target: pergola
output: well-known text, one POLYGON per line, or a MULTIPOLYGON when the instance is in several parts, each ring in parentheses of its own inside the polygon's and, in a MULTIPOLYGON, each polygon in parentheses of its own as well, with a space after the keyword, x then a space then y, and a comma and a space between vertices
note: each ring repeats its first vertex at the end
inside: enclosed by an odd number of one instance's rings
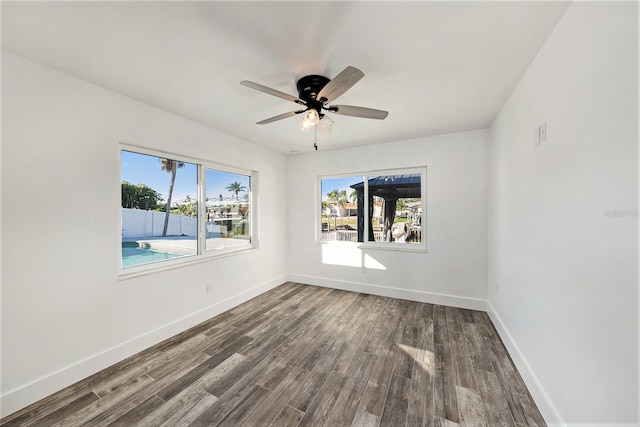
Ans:
MULTIPOLYGON (((368 179, 368 229, 369 241, 375 241, 372 224, 373 214, 374 196, 381 197, 384 201, 384 207, 383 211, 384 219, 384 234, 386 236, 386 241, 392 241, 391 228, 394 223, 397 200, 404 198, 421 198, 421 174, 408 174, 406 175, 389 175, 372 177, 368 179)), ((364 239, 364 193, 365 183, 363 182, 351 185, 350 187, 357 191, 357 219, 358 241, 362 242, 364 239)))

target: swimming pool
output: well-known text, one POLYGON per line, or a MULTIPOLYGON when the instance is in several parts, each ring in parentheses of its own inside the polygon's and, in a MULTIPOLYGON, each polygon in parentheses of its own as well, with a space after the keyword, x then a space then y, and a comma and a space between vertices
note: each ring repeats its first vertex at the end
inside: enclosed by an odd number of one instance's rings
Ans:
POLYGON ((122 268, 130 267, 180 257, 187 256, 188 254, 159 251, 147 248, 143 248, 136 245, 132 245, 122 244, 122 268))

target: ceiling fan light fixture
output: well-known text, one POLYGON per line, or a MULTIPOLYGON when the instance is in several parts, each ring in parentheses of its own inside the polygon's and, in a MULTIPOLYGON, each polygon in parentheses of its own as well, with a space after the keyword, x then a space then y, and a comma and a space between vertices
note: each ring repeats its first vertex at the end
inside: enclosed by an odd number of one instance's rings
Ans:
POLYGON ((312 108, 308 110, 308 111, 304 113, 302 121, 300 123, 300 129, 304 131, 308 131, 310 129, 314 126, 317 125, 320 120, 319 112, 312 108))
POLYGON ((320 119, 319 112, 312 108, 305 114, 305 118, 313 125, 317 125, 320 119))
POLYGON ((307 132, 308 131, 313 127, 313 125, 306 117, 302 117, 304 118, 300 121, 299 126, 300 130, 307 132))
POLYGON ((328 135, 332 133, 332 126, 334 122, 329 116, 325 115, 324 116, 319 122, 317 126, 319 130, 319 132, 323 135, 328 135))

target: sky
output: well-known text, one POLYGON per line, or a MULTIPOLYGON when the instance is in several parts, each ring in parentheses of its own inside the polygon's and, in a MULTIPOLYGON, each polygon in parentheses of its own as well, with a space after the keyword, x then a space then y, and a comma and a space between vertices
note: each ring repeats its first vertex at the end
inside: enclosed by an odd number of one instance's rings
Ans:
MULTIPOLYGON (((171 174, 161 169, 161 164, 158 157, 135 153, 122 150, 121 163, 121 180, 135 184, 144 184, 161 194, 164 200, 167 201, 168 190, 171 178, 171 174)), ((236 196, 225 189, 230 184, 237 181, 249 189, 249 176, 207 169, 206 174, 206 198, 218 198, 221 194, 225 200, 236 196)), ((197 198, 197 165, 185 162, 185 166, 177 170, 172 199, 172 203, 176 201, 184 200, 188 194, 192 200, 197 198)), ((245 193, 240 192, 239 196, 241 200, 245 193)))
POLYGON ((328 200, 327 194, 336 189, 339 191, 345 190, 348 198, 353 190, 350 186, 354 184, 363 182, 363 176, 350 176, 352 177, 328 178, 323 178, 321 181, 321 188, 322 200, 324 201, 328 200))

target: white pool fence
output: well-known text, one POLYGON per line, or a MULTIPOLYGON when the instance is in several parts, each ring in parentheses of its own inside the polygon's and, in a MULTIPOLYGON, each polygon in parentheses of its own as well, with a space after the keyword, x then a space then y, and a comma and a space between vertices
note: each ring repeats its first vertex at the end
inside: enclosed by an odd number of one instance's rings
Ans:
MULTIPOLYGON (((132 238, 157 236, 161 236, 163 231, 166 212, 150 211, 135 209, 122 208, 122 238, 132 238)), ((197 219, 182 215, 170 214, 167 235, 176 235, 197 236, 197 219)))

